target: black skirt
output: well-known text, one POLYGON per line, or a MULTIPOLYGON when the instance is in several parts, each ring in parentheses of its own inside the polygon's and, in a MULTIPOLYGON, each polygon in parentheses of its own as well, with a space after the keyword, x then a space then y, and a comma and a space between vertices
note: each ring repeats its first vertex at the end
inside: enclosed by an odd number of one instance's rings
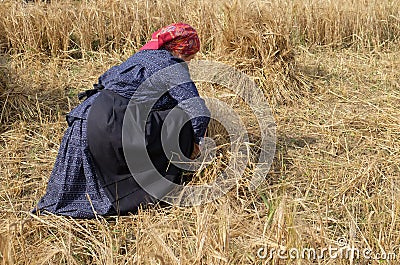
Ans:
MULTIPOLYGON (((192 125, 184 111, 174 112, 174 118, 166 121, 166 117, 171 113, 171 109, 165 109, 151 110, 144 121, 145 126, 140 130, 140 118, 146 108, 141 104, 132 105, 129 99, 123 97, 109 90, 102 90, 90 108, 87 120, 87 136, 89 148, 93 159, 97 176, 110 201, 118 214, 125 214, 129 212, 136 212, 140 205, 157 202, 157 199, 145 191, 135 178, 136 174, 150 177, 158 174, 175 184, 181 183, 182 170, 170 162, 170 155, 165 153, 162 145, 161 138, 166 139, 178 139, 180 151, 185 156, 189 158, 193 150, 194 136, 192 125), (152 166, 143 166, 147 154, 152 166), (130 116, 136 116, 131 119, 125 117, 128 108, 130 116), (139 128, 133 130, 129 128, 139 128), (124 132, 124 140, 122 136, 124 132)), ((168 187, 165 187, 165 193, 168 193, 168 187)))

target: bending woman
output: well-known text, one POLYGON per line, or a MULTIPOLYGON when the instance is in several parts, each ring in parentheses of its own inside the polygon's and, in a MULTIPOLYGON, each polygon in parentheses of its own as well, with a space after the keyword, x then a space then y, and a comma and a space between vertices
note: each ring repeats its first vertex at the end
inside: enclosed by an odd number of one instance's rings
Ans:
POLYGON ((132 171, 142 172, 141 163, 143 156, 148 156, 156 172, 173 183, 180 183, 182 170, 170 162, 170 158, 163 150, 161 138, 178 139, 180 151, 183 155, 192 159, 199 155, 199 144, 204 135, 209 122, 209 111, 205 105, 189 75, 187 64, 199 50, 200 44, 196 31, 189 25, 182 23, 177 23, 162 28, 152 34, 152 39, 136 53, 120 65, 113 67, 100 76, 95 88, 80 94, 80 98, 87 97, 84 101, 70 112, 67 116, 68 127, 62 140, 53 170, 50 177, 45 195, 41 198, 34 212, 43 213, 47 212, 79 218, 93 218, 96 214, 105 216, 135 212, 140 205, 157 202, 157 198, 149 194, 138 184, 133 176, 132 171), (128 108, 131 119, 128 119, 128 128, 140 128, 125 132, 125 141, 122 137, 124 118, 128 108), (176 108, 183 110, 182 114, 166 121, 168 115, 176 108), (141 130, 141 120, 144 116, 145 129, 141 130))

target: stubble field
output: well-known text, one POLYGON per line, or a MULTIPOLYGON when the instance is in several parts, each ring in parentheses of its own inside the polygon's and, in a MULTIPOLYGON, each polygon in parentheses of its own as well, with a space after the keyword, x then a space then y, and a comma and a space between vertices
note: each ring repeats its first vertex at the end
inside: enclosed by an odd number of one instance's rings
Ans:
MULTIPOLYGON (((400 48, 400 3, 396 1, 352 1, 282 0, 269 2, 260 0, 227 2, 197 1, 70 1, 40 2, 2 1, 0 5, 0 228, 0 261, 4 264, 384 264, 397 264, 400 259, 400 109, 400 48), (274 161, 262 185, 252 192, 242 180, 225 196, 211 203, 194 207, 157 207, 140 210, 137 215, 89 220, 78 220, 57 216, 37 216, 29 213, 44 192, 66 124, 64 115, 79 103, 76 94, 91 87, 106 69, 125 60, 141 46, 158 27, 177 21, 186 21, 197 29, 203 46, 196 59, 216 61, 233 66, 251 77, 262 90, 270 105, 277 127, 277 141, 274 161), (338 258, 323 249, 340 248, 360 250, 359 256, 338 258), (289 258, 305 249, 316 249, 316 258, 289 258)), ((198 84, 200 95, 218 98, 231 104, 250 128, 256 128, 246 108, 214 87, 198 84)), ((207 180, 213 179, 223 163, 218 159, 202 176, 207 180)), ((244 179, 252 174, 250 165, 245 172, 244 179)), ((258 145, 256 132, 250 144, 258 145)))

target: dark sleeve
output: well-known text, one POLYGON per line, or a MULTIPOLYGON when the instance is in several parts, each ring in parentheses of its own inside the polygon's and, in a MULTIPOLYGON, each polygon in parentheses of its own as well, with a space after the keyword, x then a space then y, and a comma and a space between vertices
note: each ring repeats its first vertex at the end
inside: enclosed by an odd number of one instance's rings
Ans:
POLYGON ((177 101, 179 106, 187 113, 191 119, 192 126, 194 130, 195 141, 198 145, 201 139, 203 138, 207 127, 210 120, 210 112, 206 105, 204 100, 200 97, 197 88, 193 82, 189 82, 174 87, 169 90, 169 94, 177 101))

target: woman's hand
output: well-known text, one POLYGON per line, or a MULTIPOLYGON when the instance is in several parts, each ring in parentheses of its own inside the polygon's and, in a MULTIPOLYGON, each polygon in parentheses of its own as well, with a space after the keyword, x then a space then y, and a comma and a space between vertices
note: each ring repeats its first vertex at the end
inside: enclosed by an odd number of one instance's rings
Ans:
POLYGON ((194 143, 194 146, 193 151, 190 157, 190 159, 194 160, 195 159, 200 156, 201 152, 200 149, 200 145, 196 143, 194 143))

